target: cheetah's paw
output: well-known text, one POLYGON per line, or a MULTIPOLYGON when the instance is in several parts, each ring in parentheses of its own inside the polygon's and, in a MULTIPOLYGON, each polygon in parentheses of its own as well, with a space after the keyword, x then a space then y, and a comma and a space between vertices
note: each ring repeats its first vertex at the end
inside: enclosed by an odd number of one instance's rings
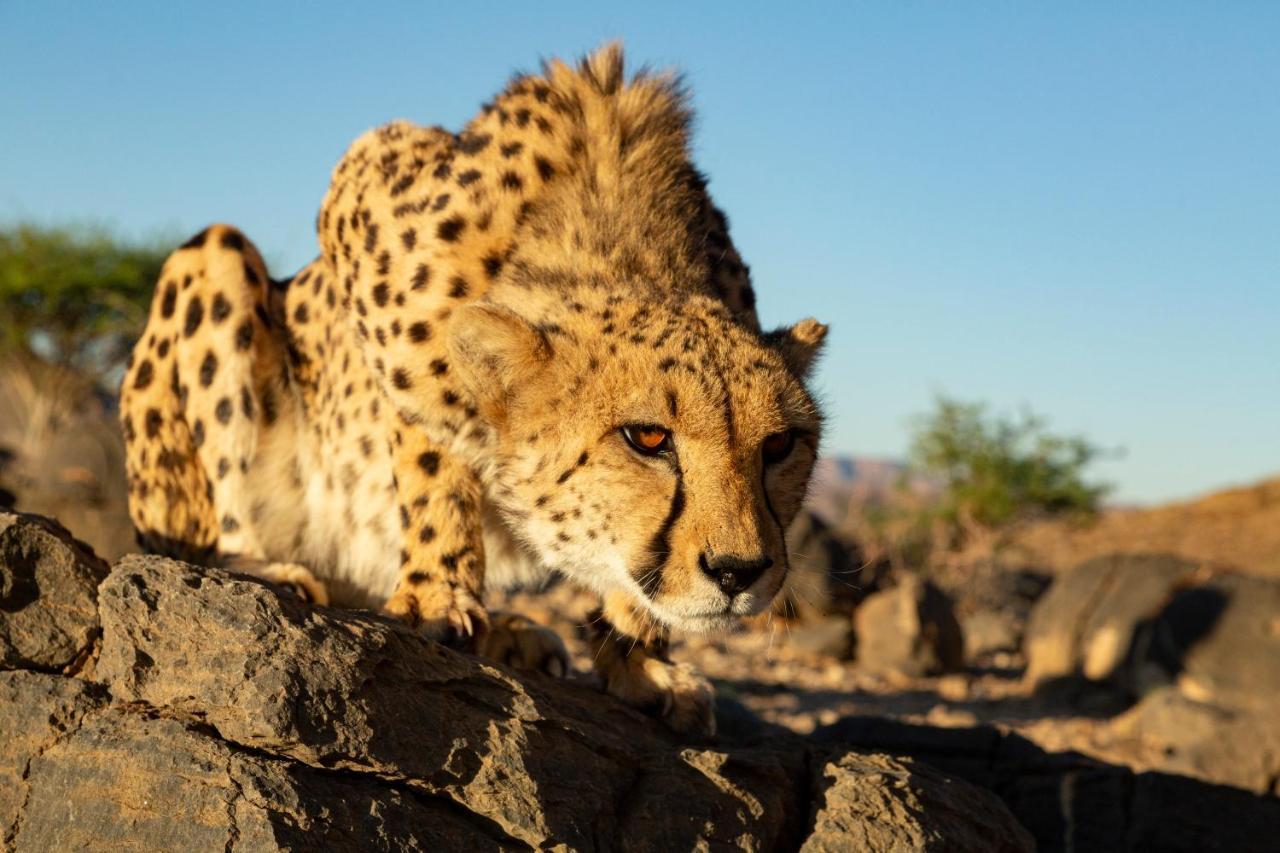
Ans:
POLYGON ((277 562, 268 564, 261 571, 262 576, 275 583, 289 587, 303 600, 316 605, 328 605, 330 600, 327 587, 305 567, 294 563, 277 562))
POLYGON ((513 668, 539 671, 557 678, 564 677, 568 672, 569 657, 564 642, 555 631, 518 614, 512 613, 495 613, 492 618, 488 632, 478 645, 478 654, 513 668))
POLYGON ((681 734, 710 737, 715 734, 716 728, 714 709, 714 687, 689 664, 674 664, 651 658, 645 664, 644 668, 652 683, 659 691, 659 716, 671 728, 681 734))
POLYGON ((417 583, 402 580, 384 606, 385 612, 409 625, 428 638, 448 645, 472 648, 481 641, 488 630, 489 617, 485 608, 476 595, 466 588, 443 581, 417 583))

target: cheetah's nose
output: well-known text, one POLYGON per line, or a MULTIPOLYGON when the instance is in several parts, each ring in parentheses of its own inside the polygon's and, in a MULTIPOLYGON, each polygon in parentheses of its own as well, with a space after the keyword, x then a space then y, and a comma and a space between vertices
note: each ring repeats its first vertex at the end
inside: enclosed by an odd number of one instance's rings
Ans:
POLYGON ((709 561, 705 555, 700 555, 700 566, 703 572, 727 594, 731 597, 747 589, 767 570, 774 564, 773 559, 766 556, 753 559, 745 559, 734 556, 719 556, 709 561))

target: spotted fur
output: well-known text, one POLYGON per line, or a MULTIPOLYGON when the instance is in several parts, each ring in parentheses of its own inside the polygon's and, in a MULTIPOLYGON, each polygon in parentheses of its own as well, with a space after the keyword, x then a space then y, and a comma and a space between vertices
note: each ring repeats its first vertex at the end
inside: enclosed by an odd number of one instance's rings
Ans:
POLYGON ((396 121, 361 136, 339 162, 317 219, 321 255, 290 280, 271 280, 255 247, 235 228, 213 225, 170 256, 121 389, 121 419, 127 443, 131 514, 144 544, 163 553, 240 567, 295 586, 312 599, 383 608, 435 637, 482 637, 484 646, 546 663, 548 644, 493 638, 494 630, 536 630, 517 619, 490 620, 481 602, 484 583, 529 581, 554 571, 602 595, 602 607, 591 623, 598 665, 609 689, 633 703, 655 707, 678 729, 707 730, 711 695, 704 681, 665 658, 667 630, 719 628, 768 606, 788 572, 783 532, 801 504, 819 439, 820 415, 802 380, 827 330, 814 320, 768 334, 760 332, 748 273, 689 155, 689 110, 679 79, 657 74, 625 78, 621 50, 611 45, 574 67, 552 61, 537 75, 516 77, 460 134, 396 121), (624 426, 659 426, 670 437, 665 451, 647 456, 628 444, 624 426), (768 437, 788 453, 767 461, 761 448, 768 437))

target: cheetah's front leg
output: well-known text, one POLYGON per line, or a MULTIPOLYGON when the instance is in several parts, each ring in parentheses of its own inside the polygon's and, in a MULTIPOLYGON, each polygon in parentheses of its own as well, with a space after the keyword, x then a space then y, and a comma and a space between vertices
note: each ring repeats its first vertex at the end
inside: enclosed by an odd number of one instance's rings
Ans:
POLYGON ((469 467, 434 443, 417 428, 400 421, 392 436, 395 465, 395 486, 402 528, 401 562, 396 587, 383 609, 417 628, 428 637, 440 641, 474 644, 486 631, 489 619, 483 603, 484 560, 480 505, 481 485, 469 467))
POLYGON ((607 690, 629 704, 655 714, 674 730, 686 734, 710 736, 715 733, 714 691, 709 682, 686 664, 672 663, 667 656, 668 631, 635 605, 626 594, 612 593, 605 597, 601 609, 592 614, 587 625, 595 669, 604 680, 607 690))

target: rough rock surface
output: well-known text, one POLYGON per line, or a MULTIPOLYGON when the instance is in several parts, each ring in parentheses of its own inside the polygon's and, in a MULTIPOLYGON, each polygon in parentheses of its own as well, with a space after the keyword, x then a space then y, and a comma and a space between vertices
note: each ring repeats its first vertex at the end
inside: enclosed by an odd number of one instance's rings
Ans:
POLYGON ((21 668, 42 671, 60 671, 77 663, 90 649, 98 632, 97 587, 108 572, 107 565, 54 521, 27 514, 0 513, 0 669, 21 668))
POLYGON ((1034 612, 1028 642, 1029 678, 1036 683, 1073 678, 1104 682, 1138 702, 1110 725, 1113 735, 1162 754, 1164 767, 1210 781, 1240 786, 1263 794, 1280 791, 1280 718, 1274 707, 1280 692, 1280 582, 1260 577, 1202 570, 1199 565, 1165 555, 1099 557, 1058 578, 1034 612))
POLYGON ((1028 662, 1027 679, 1034 683, 1079 675, 1094 681, 1111 680, 1120 681, 1138 674, 1124 667, 1142 664, 1129 656, 1137 644, 1139 632, 1154 619, 1169 600, 1173 590, 1195 575, 1197 565, 1169 555, 1114 555, 1092 559, 1057 578, 1034 609, 1027 631, 1025 646, 1028 662))
POLYGON ((875 851, 908 850, 998 853, 1035 849, 1032 837, 1001 807, 976 788, 960 787, 940 772, 917 761, 851 751, 825 763, 815 772, 814 787, 822 792, 815 806, 813 829, 801 849, 810 853, 862 850, 875 851))
POLYGON ((814 733, 813 740, 843 747, 867 748, 915 758, 952 777, 997 793, 1032 836, 1040 853, 1059 851, 1233 851, 1274 851, 1280 834, 1280 798, 1257 795, 1235 788, 1159 772, 1136 773, 1124 767, 1106 764, 1074 753, 1048 753, 1020 736, 989 727, 939 728, 870 717, 849 717, 814 733))
POLYGON ((950 599, 932 582, 905 572, 897 585, 869 596, 854 613, 858 667, 871 672, 917 677, 958 671, 964 665, 964 639, 950 599))
MULTIPOLYGON (((891 759, 745 725, 714 743, 681 742, 656 723, 586 685, 521 674, 443 648, 373 614, 315 608, 254 579, 152 557, 126 557, 97 589, 102 641, 97 661, 78 678, 33 671, 0 672, 0 827, 5 849, 30 850, 125 847, 144 850, 323 849, 514 849, 558 846, 582 850, 796 849, 821 822, 813 843, 833 849, 841 836, 894 838, 903 849, 919 848, 921 839, 971 837, 999 825, 1017 850, 1030 844, 995 795, 917 766, 902 774, 891 759), (855 793, 900 807, 861 819, 841 807, 855 793)), ((40 553, 9 565, 17 575, 42 564, 40 553)), ((52 554, 68 544, 36 538, 52 554)))

